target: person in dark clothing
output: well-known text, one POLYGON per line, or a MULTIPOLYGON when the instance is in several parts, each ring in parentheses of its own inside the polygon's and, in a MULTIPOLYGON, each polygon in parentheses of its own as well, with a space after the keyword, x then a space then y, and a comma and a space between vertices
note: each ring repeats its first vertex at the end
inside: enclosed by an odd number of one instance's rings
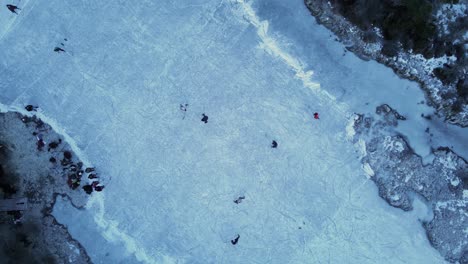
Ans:
POLYGON ((240 237, 239 233, 236 238, 232 240, 231 241, 232 245, 236 245, 238 242, 240 237))
POLYGON ((238 204, 242 202, 243 199, 245 199, 245 196, 240 196, 238 199, 234 200, 234 203, 238 204))
POLYGON ((37 129, 42 132, 44 132, 48 131, 47 128, 44 128, 44 122, 40 119, 39 118, 36 122, 35 120, 36 128, 37 129))
POLYGON ((65 159, 70 160, 71 160, 72 156, 71 152, 69 151, 64 151, 64 153, 63 154, 65 159))
POLYGON ((54 141, 50 143, 49 142, 48 148, 49 146, 48 151, 50 151, 52 149, 54 149, 58 147, 59 143, 55 141, 54 141))
POLYGON ((59 47, 55 47, 54 50, 54 52, 60 53, 61 52, 65 52, 65 50, 59 47))
POLYGON ((319 119, 319 115, 316 111, 313 115, 314 115, 314 119, 319 119))
POLYGON ((72 189, 74 190, 79 187, 80 183, 81 183, 79 179, 72 179, 72 189))
POLYGON ((104 188, 104 186, 100 185, 99 186, 99 181, 96 181, 92 182, 91 186, 93 187, 95 191, 99 192, 103 190, 104 188))
POLYGON ((88 179, 97 179, 98 178, 96 174, 89 174, 88 177, 88 179))
POLYGON ((24 108, 29 112, 33 111, 37 111, 38 107, 39 106, 28 105, 24 108))
POLYGON ((93 190, 93 187, 90 185, 85 185, 82 187, 84 191, 88 194, 91 194, 93 190))
POLYGON ((188 104, 183 104, 185 105, 181 104, 180 105, 180 110, 186 112, 187 110, 188 104))
POLYGON ((13 13, 17 14, 16 10, 21 10, 21 9, 14 5, 8 4, 5 6, 13 13))
MULTIPOLYGON (((72 162, 64 158, 64 159, 61 160, 61 164, 62 166, 66 166, 72 163, 72 162)), ((65 171, 67 168, 62 169, 65 171)))
POLYGON ((278 144, 274 139, 272 142, 271 148, 272 147, 273 148, 277 148, 278 144))
POLYGON ((89 173, 95 171, 95 168, 93 167, 87 167, 85 170, 86 173, 89 173))
POLYGON ((180 110, 184 112, 183 117, 184 120, 185 118, 186 113, 188 105, 189 104, 183 104, 185 105, 181 104, 180 105, 180 110))
POLYGON ((73 190, 77 188, 81 183, 79 177, 78 178, 76 174, 69 174, 68 176, 68 180, 67 182, 70 188, 74 189, 73 190))
POLYGON ((43 139, 38 139, 37 144, 37 149, 40 151, 42 151, 42 149, 45 145, 45 143, 43 139))
POLYGON ((206 116, 203 112, 201 121, 205 123, 205 125, 208 121, 208 116, 206 116))

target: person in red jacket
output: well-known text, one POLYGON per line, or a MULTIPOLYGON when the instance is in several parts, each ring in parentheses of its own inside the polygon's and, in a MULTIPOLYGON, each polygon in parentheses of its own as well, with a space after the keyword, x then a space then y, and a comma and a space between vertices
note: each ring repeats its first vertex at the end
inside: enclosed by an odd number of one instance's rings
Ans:
POLYGON ((314 119, 319 119, 319 115, 316 111, 313 115, 314 115, 314 119))

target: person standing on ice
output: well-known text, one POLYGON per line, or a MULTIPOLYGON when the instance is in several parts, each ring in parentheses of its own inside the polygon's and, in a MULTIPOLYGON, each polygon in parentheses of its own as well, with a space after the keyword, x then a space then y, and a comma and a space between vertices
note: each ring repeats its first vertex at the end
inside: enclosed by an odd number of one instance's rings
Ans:
POLYGON ((231 239, 231 244, 234 245, 236 245, 238 242, 240 237, 239 233, 236 238, 232 240, 231 239))
POLYGON ((314 119, 319 119, 319 115, 316 111, 313 115, 314 115, 314 119))
POLYGON ((65 50, 59 47, 55 47, 54 50, 54 52, 60 53, 61 52, 65 52, 65 50))
POLYGON ((16 10, 21 10, 21 9, 14 5, 8 4, 5 6, 13 13, 17 14, 16 10))
POLYGON ((203 113, 202 116, 203 118, 200 120, 206 124, 208 121, 208 116, 203 113))
POLYGON ((39 106, 28 105, 24 108, 29 112, 33 111, 37 111, 38 107, 39 106))

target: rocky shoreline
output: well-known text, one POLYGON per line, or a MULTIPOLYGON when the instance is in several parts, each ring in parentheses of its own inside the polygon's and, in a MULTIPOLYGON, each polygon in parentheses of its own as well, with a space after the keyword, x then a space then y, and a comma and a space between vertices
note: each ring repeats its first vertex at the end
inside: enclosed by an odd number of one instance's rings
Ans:
POLYGON ((0 193, 3 198, 17 198, 26 197, 28 201, 28 207, 27 211, 0 212, 0 243, 1 247, 0 256, 1 263, 92 263, 85 250, 79 242, 72 238, 65 226, 57 222, 52 214, 52 210, 58 196, 65 197, 70 200, 71 205, 79 209, 83 209, 89 197, 82 188, 71 189, 69 182, 70 167, 62 165, 65 158, 64 153, 73 156, 68 160, 72 164, 80 163, 63 138, 52 130, 50 126, 42 122, 39 118, 26 116, 15 112, 0 113, 0 163, 1 167, 0 182, 0 193), (38 137, 45 143, 40 151, 38 137), (57 144, 49 144, 53 142, 57 144))
MULTIPOLYGON (((393 56, 385 55, 382 51, 385 41, 380 29, 376 27, 368 29, 367 31, 362 30, 339 13, 336 6, 329 1, 321 0, 303 0, 306 6, 319 23, 323 25, 336 34, 341 42, 346 46, 346 48, 364 60, 374 60, 387 66, 394 70, 400 77, 418 82, 425 92, 429 104, 436 108, 436 114, 444 118, 447 122, 464 127, 468 127, 468 107, 466 103, 466 96, 463 96, 467 89, 467 84, 466 80, 462 79, 457 83, 453 77, 448 84, 440 80, 445 78, 437 75, 445 69, 455 69, 463 73, 465 58, 458 58, 454 55, 450 56, 443 56, 426 59, 423 55, 410 52, 402 49, 398 49, 393 56)), ((463 57, 466 55, 462 52, 463 57)))
POLYGON ((380 197, 386 200, 388 204, 406 211, 413 210, 413 203, 416 198, 423 200, 431 210, 433 215, 421 221, 430 242, 447 260, 453 263, 468 263, 468 234, 464 231, 468 223, 468 215, 466 211, 468 204, 468 162, 448 148, 439 148, 433 151, 434 158, 431 164, 423 164, 421 157, 414 153, 403 136, 398 134, 394 129, 401 122, 405 122, 405 118, 388 105, 382 105, 376 108, 377 117, 357 115, 353 124, 354 135, 353 141, 361 151, 363 167, 370 179, 377 185, 380 197))
MULTIPOLYGON (((353 125, 353 141, 361 151, 363 167, 370 179, 374 181, 379 190, 379 195, 391 205, 406 211, 413 210, 414 199, 422 199, 433 212, 429 219, 421 220, 430 242, 441 254, 447 260, 453 263, 468 263, 468 235, 465 229, 468 224, 468 215, 466 211, 468 204, 468 162, 448 148, 443 147, 433 150, 434 161, 430 164, 423 164, 422 159, 411 149, 404 136, 397 134, 394 128, 406 119, 388 105, 383 105, 376 108, 376 117, 357 115, 353 125)), ((465 98, 461 98, 460 87, 453 83, 444 83, 437 74, 438 69, 455 66, 463 68, 465 54, 459 58, 452 56, 443 56, 427 59, 423 55, 410 52, 401 48, 392 57, 382 52, 385 40, 380 28, 374 27, 365 31, 342 15, 339 11, 338 1, 304 0, 305 4, 317 21, 335 33, 348 50, 365 60, 374 60, 391 68, 401 77, 418 82, 424 91, 429 105, 434 107, 438 116, 445 117, 446 122, 464 127, 468 127, 468 109, 465 98)), ((346 5, 353 5, 357 1, 348 1, 346 5)), ((462 89, 466 89, 466 83, 462 83, 462 89)), ((439 23, 438 27, 445 26, 439 23)), ((464 5, 467 1, 461 1, 464 5)))

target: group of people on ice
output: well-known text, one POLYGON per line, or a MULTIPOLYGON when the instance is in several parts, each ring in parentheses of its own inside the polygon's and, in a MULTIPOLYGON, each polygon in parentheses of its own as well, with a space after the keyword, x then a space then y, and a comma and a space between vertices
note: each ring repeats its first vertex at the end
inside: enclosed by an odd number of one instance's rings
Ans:
MULTIPOLYGON (((71 189, 77 189, 81 184, 81 180, 84 173, 88 174, 88 178, 92 182, 83 186, 83 190, 88 194, 90 194, 94 191, 101 192, 105 186, 99 183, 97 174, 95 172, 95 168, 90 167, 83 169, 83 163, 81 162, 74 163, 72 159, 72 153, 66 149, 63 153, 63 159, 60 160, 60 164, 67 175, 67 183, 71 189)), ((32 133, 36 138, 37 151, 42 151, 46 144, 43 134, 40 132, 47 132, 47 128, 44 128, 44 123, 40 119, 35 116, 31 118, 24 116, 21 120, 26 123, 33 121, 36 125, 36 131, 32 133)), ((47 151, 54 153, 56 148, 63 142, 59 138, 57 141, 53 141, 48 144, 47 151)), ((25 107, 26 111, 31 112, 38 110, 38 106, 28 105, 25 107)), ((54 164, 57 162, 57 158, 51 155, 49 161, 54 164)))

